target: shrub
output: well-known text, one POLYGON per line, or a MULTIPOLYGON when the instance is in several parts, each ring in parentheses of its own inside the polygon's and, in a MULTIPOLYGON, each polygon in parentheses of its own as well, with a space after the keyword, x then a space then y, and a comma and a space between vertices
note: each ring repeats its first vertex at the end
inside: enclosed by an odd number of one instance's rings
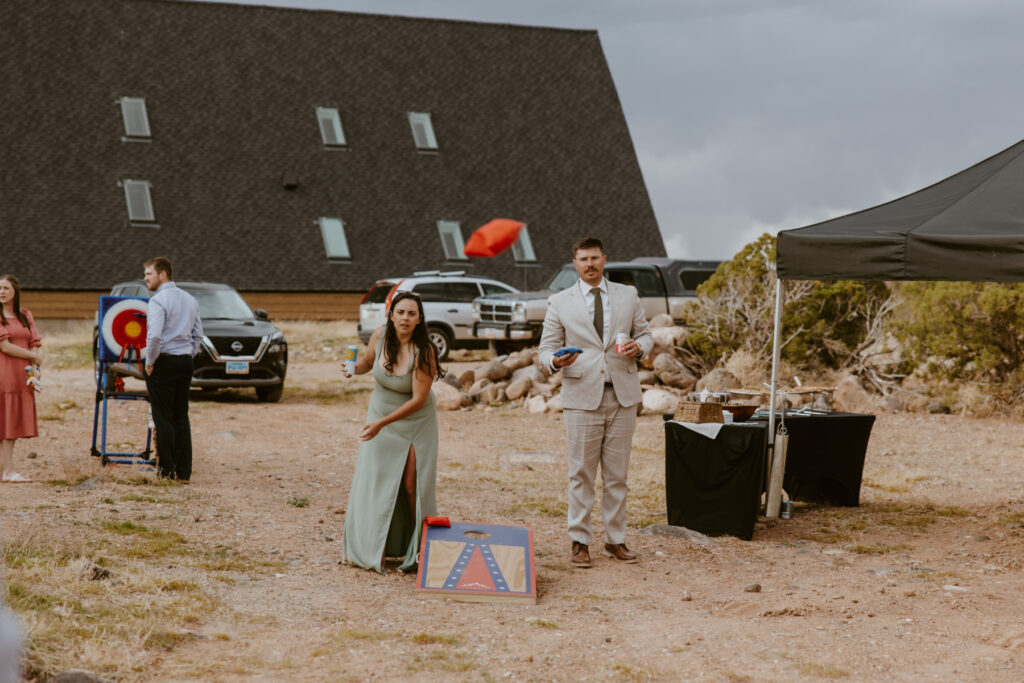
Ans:
MULTIPOLYGON (((769 361, 772 353, 775 291, 775 238, 767 233, 745 247, 730 261, 724 263, 698 290, 698 301, 688 307, 687 324, 691 331, 682 349, 687 361, 701 371, 708 371, 742 348, 758 360, 769 361)), ((791 281, 786 283, 786 301, 783 311, 782 358, 796 367, 810 370, 847 368, 864 371, 863 352, 884 334, 886 320, 896 300, 885 283, 844 281, 791 281)))
POLYGON ((1024 370, 1020 367, 1024 356, 1024 285, 1003 283, 945 282, 914 282, 901 285, 902 294, 910 312, 908 319, 893 324, 894 332, 903 343, 911 363, 925 368, 929 374, 951 380, 992 382, 1019 391, 1024 385, 1024 370))

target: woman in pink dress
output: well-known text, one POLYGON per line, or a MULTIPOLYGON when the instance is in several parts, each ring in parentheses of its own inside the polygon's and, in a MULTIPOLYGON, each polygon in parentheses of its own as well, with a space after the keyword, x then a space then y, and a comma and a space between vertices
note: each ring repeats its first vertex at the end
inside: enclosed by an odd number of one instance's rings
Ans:
POLYGON ((26 366, 33 365, 38 367, 41 363, 41 356, 37 350, 42 342, 29 310, 20 307, 20 287, 17 278, 12 275, 0 275, 0 481, 14 483, 31 481, 13 470, 13 450, 16 439, 38 436, 35 405, 34 388, 27 383, 26 366))

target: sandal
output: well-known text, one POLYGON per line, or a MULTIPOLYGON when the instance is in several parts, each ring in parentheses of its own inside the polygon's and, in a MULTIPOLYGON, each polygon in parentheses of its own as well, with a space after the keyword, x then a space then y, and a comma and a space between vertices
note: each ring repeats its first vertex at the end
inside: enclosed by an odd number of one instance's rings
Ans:
POLYGON ((12 473, 2 475, 2 481, 8 483, 30 483, 32 480, 16 472, 10 472, 12 473))

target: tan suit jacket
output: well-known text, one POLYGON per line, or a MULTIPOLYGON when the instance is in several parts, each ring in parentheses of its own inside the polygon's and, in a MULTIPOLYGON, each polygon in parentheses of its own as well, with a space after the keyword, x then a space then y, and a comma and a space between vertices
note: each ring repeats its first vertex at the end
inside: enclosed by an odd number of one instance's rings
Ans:
POLYGON ((641 402, 642 394, 635 359, 615 352, 615 337, 617 333, 624 333, 637 342, 645 355, 653 349, 653 342, 639 297, 634 287, 608 281, 610 326, 607 343, 598 335, 584 297, 577 283, 566 289, 549 297, 539 351, 539 360, 548 367, 552 366, 553 352, 564 346, 576 347, 584 350, 569 367, 562 368, 562 383, 561 400, 563 408, 590 410, 597 409, 601 402, 605 382, 610 381, 613 385, 618 402, 626 408, 641 402))

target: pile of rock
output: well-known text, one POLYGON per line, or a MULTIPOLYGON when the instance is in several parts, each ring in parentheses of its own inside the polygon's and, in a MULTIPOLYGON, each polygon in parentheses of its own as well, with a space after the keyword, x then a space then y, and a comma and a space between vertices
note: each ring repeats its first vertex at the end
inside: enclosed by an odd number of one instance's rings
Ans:
MULTIPOLYGON (((439 410, 453 410, 478 406, 495 406, 511 402, 524 406, 531 412, 561 411, 560 397, 561 373, 550 374, 538 360, 536 348, 530 348, 497 358, 474 371, 470 370, 459 376, 450 373, 440 382, 433 384, 439 410)), ((677 350, 689 332, 685 327, 676 326, 669 315, 658 315, 650 323, 654 346, 652 352, 644 358, 639 374, 643 392, 642 413, 661 414, 675 412, 680 401, 693 391, 723 392, 741 387, 739 380, 730 371, 719 368, 699 378, 683 363, 677 350)))
POLYGON ((453 410, 476 405, 495 406, 510 402, 524 405, 532 412, 561 411, 560 400, 558 395, 561 379, 559 372, 551 376, 538 360, 536 348, 530 348, 500 357, 483 365, 475 371, 469 369, 458 376, 449 372, 442 381, 434 384, 434 390, 439 410, 453 410))

